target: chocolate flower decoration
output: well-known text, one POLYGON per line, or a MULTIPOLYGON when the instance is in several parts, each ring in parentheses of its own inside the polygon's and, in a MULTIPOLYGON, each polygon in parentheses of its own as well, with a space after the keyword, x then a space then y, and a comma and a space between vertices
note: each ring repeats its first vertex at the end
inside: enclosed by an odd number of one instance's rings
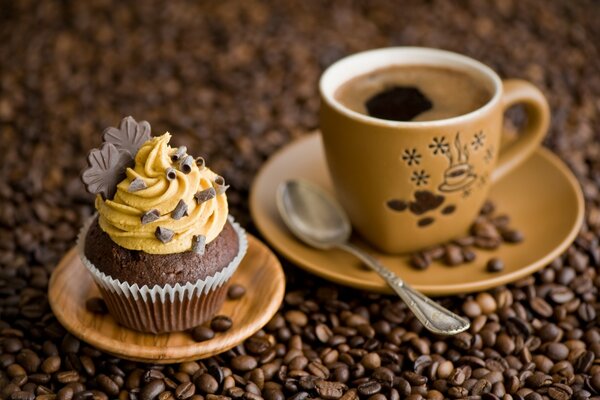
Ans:
POLYGON ((111 127, 104 130, 103 137, 105 142, 113 144, 119 151, 128 152, 131 158, 134 158, 140 148, 145 142, 151 138, 150 130, 151 131, 150 124, 146 121, 141 121, 138 123, 132 116, 127 116, 121 122, 119 128, 111 127))
POLYGON ((126 167, 131 166, 131 155, 127 152, 121 152, 111 143, 104 143, 100 149, 93 149, 88 156, 88 162, 89 166, 82 174, 82 179, 88 191, 93 194, 101 194, 104 199, 112 199, 116 191, 117 184, 125 178, 126 167))

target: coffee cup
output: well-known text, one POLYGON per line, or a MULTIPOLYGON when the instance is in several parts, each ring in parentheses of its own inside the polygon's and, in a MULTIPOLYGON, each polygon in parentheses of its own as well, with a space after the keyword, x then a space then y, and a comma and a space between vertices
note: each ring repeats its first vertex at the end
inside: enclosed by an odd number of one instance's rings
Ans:
POLYGON ((319 85, 321 98, 320 127, 328 167, 338 199, 347 212, 356 231, 373 246, 387 253, 402 253, 420 250, 465 235, 486 199, 492 185, 526 160, 540 144, 548 128, 550 115, 547 101, 541 92, 530 83, 522 80, 501 80, 493 70, 474 59, 455 53, 436 49, 409 47, 395 47, 368 51, 352 55, 334 63, 322 75, 319 85), (503 132, 504 112, 517 103, 523 105, 527 115, 527 122, 514 140, 507 140, 503 132), (406 120, 393 120, 395 113, 406 120))

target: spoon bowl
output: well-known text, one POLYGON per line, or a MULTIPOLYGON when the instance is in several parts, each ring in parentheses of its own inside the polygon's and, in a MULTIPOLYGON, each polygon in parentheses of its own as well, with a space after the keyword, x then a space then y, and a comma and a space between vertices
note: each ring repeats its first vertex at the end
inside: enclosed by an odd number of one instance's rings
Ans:
POLYGON ((352 229, 348 217, 335 199, 329 197, 321 190, 307 181, 293 180, 281 184, 278 188, 276 203, 280 214, 286 224, 293 234, 311 246, 322 249, 328 249, 348 241, 352 229))
POLYGON ((470 324, 468 320, 453 313, 409 286, 399 277, 366 252, 348 243, 352 229, 348 218, 345 212, 338 202, 318 187, 306 181, 298 180, 291 180, 283 183, 278 187, 276 201, 279 212, 284 222, 293 234, 308 245, 324 250, 336 248, 346 251, 354 255, 382 277, 391 288, 395 291, 426 329, 437 334, 448 335, 459 333, 469 328, 470 324))

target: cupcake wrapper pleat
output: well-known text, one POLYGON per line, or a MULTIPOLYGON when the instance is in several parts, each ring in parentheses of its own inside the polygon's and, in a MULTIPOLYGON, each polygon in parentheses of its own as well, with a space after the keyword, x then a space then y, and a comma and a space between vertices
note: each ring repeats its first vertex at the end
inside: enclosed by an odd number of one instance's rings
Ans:
POLYGON ((235 272, 246 252, 248 245, 245 231, 229 215, 229 220, 237 235, 239 243, 238 255, 227 266, 217 273, 202 280, 180 284, 159 286, 137 285, 115 279, 97 269, 85 255, 84 251, 87 232, 94 220, 95 216, 88 220, 79 233, 77 247, 82 262, 91 274, 99 289, 112 316, 122 325, 138 331, 154 333, 161 333, 186 330, 204 323, 214 315, 220 308, 225 300, 228 281, 235 272))

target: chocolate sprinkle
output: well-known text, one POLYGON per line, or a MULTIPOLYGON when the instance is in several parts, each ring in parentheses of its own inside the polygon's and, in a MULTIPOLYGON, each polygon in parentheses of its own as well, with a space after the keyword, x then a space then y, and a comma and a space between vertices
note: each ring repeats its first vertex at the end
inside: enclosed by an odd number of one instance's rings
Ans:
POLYGON ((198 204, 200 204, 213 198, 216 196, 216 192, 214 188, 212 187, 207 189, 197 192, 194 197, 196 200, 198 204))
POLYGON ((162 243, 166 243, 170 242, 173 238, 175 233, 174 232, 174 231, 167 228, 164 228, 160 226, 156 228, 155 234, 156 238, 162 242, 162 243))
POLYGON ((174 168, 170 167, 168 168, 167 168, 165 173, 167 178, 167 179, 171 181, 176 179, 176 171, 174 168))
POLYGON ((171 217, 175 220, 179 220, 183 217, 188 215, 188 207, 186 203, 182 200, 179 200, 179 201, 175 208, 171 213, 171 217))
POLYGON ((197 165, 199 169, 201 169, 205 168, 205 159, 202 157, 198 157, 195 159, 196 165, 197 165))
POLYGON ((214 182, 216 187, 216 193, 219 195, 224 194, 229 187, 229 185, 226 185, 225 182, 224 178, 220 176, 218 176, 215 180, 214 182))
POLYGON ((193 157, 188 155, 182 160, 181 161, 179 165, 179 169, 185 174, 189 174, 192 170, 192 165, 194 164, 194 160, 193 157))
POLYGON ((147 188, 147 186, 144 180, 143 179, 138 177, 139 178, 136 178, 132 181, 131 182, 128 188, 128 192, 136 192, 147 188))
POLYGON ((197 254, 199 255, 203 255, 205 251, 206 243, 206 236, 202 235, 197 235, 193 237, 192 246, 192 251, 197 254))
POLYGON ((144 225, 155 221, 159 219, 160 218, 160 214, 158 210, 156 209, 152 209, 152 210, 145 212, 141 217, 141 221, 142 225, 144 225))
POLYGON ((187 150, 186 146, 181 146, 177 148, 176 152, 172 155, 171 156, 171 160, 174 162, 181 160, 185 154, 186 154, 187 150))

